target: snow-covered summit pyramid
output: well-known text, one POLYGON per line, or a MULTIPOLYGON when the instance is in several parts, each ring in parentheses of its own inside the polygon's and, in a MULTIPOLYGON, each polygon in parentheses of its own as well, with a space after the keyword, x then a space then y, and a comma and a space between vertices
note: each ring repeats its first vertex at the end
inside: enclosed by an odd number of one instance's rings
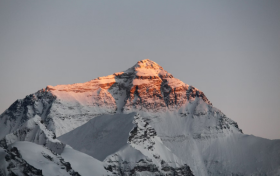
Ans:
POLYGON ((211 104, 203 93, 197 89, 184 83, 178 79, 175 78, 156 63, 148 59, 146 59, 138 62, 132 67, 122 72, 118 72, 108 76, 100 77, 85 83, 67 85, 49 86, 46 88, 59 98, 64 99, 68 99, 72 98, 73 93, 87 93, 88 98, 82 99, 85 101, 79 100, 80 103, 94 105, 101 107, 106 107, 106 110, 112 112, 129 112, 137 110, 152 112, 160 112, 170 110, 179 109, 188 100, 197 96, 202 98, 206 103, 211 104), (92 102, 92 99, 99 101, 92 102))
MULTIPOLYGON (((101 168, 98 172, 107 175, 193 175, 201 176, 214 175, 280 175, 280 140, 268 140, 252 136, 244 135, 236 123, 212 105, 202 91, 175 78, 156 63, 147 59, 138 62, 127 70, 103 77, 99 77, 88 82, 65 85, 50 86, 13 103, 0 117, 0 145, 6 149, 9 155, 12 146, 20 146, 22 141, 28 141, 33 143, 22 143, 22 145, 37 145, 33 147, 43 152, 47 149, 62 157, 69 162, 75 167, 67 173, 91 173, 90 163, 81 168, 75 158, 91 161, 101 168), (45 148, 41 149, 37 144, 45 148)), ((9 159, 8 163, 17 162, 9 159)), ((0 151, 0 161, 2 156, 0 151)))

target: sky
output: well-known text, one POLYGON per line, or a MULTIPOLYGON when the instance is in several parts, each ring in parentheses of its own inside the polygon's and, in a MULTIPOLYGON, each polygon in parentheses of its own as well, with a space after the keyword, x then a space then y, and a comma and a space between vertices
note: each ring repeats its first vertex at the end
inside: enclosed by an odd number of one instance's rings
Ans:
POLYGON ((124 1, 62 0, 58 1, 16 0, 0 0, 0 109, 1 113, 10 106, 13 102, 50 85, 79 83, 125 70, 134 65, 137 61, 149 58, 159 64, 176 78, 203 91, 209 100, 228 117, 237 122, 244 133, 270 139, 280 139, 280 0, 228 0, 196 1, 180 0, 176 1, 158 0, 124 1))

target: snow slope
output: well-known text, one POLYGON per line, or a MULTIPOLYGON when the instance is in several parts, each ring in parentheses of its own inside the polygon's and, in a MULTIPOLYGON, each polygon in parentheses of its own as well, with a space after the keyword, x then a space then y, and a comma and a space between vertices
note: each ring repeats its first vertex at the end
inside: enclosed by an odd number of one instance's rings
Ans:
POLYGON ((8 147, 16 147, 25 161, 34 167, 41 170, 43 175, 54 176, 60 175, 63 176, 67 176, 71 175, 67 171, 65 166, 61 163, 60 158, 55 155, 50 151, 38 145, 28 142, 23 141, 25 142, 16 142, 12 144, 8 147), (65 169, 60 169, 63 168, 65 169))
POLYGON ((0 173, 5 176, 6 175, 16 175, 21 176, 30 175, 43 176, 41 175, 55 176, 59 175, 64 176, 79 176, 79 174, 72 169, 70 163, 64 161, 64 160, 60 155, 52 153, 51 151, 44 147, 33 143, 24 141, 19 141, 21 142, 16 142, 12 144, 8 145, 6 149, 0 149, 0 162, 1 160, 0 169, 0 173))
POLYGON ((102 161, 104 161, 106 169, 112 173, 119 175, 125 173, 128 175, 139 173, 140 170, 145 171, 145 175, 156 174, 160 175, 170 173, 168 174, 188 175, 192 175, 192 173, 186 164, 169 150, 156 135, 155 131, 151 127, 139 114, 132 113, 126 114, 104 115, 94 118, 84 125, 81 126, 72 131, 61 136, 58 139, 76 149, 102 161), (184 169, 187 171, 182 171, 184 169))
MULTIPOLYGON (((174 114, 151 119, 150 124, 155 130, 165 146, 169 148, 175 155, 180 156, 181 159, 188 164, 194 173, 194 175, 275 175, 279 175, 280 163, 280 140, 270 140, 242 134, 235 128, 218 128, 221 126, 219 125, 215 127, 215 119, 218 117, 207 115, 197 117, 187 116, 182 116, 174 114)), ((226 122, 222 126, 227 127, 226 122)))
POLYGON ((129 134, 133 127, 133 123, 132 123, 135 113, 129 114, 102 115, 91 120, 86 124, 75 129, 70 132, 59 137, 58 139, 64 143, 65 143, 77 150, 87 154, 101 161, 102 161, 109 155, 114 153, 127 144, 127 141, 129 134))
POLYGON ((63 157, 65 161, 71 163, 71 167, 81 175, 84 176, 88 176, 97 175, 101 176, 102 175, 107 175, 107 171, 105 170, 102 162, 86 154, 73 149, 73 148, 67 145, 64 150, 62 154, 61 153, 62 159, 63 157))
POLYGON ((84 175, 82 176, 101 175, 107 175, 107 173, 103 166, 103 163, 85 154, 80 152, 73 149, 69 146, 67 146, 61 155, 55 154, 51 151, 44 147, 40 145, 25 141, 21 141, 8 145, 7 149, 0 148, 0 173, 5 176, 13 173, 20 176, 26 175, 30 175, 61 176, 77 176, 84 175))

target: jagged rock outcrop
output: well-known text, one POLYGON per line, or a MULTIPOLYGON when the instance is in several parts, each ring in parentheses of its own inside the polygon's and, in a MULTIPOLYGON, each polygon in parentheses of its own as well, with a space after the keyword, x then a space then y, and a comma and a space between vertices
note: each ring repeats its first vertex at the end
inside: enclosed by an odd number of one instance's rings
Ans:
POLYGON ((42 170, 36 168, 26 162, 22 157, 20 153, 16 147, 14 147, 10 149, 7 149, 5 157, 5 159, 8 165, 7 167, 8 175, 22 175, 39 176, 43 176, 42 174, 42 170))
POLYGON ((132 131, 131 131, 128 139, 128 143, 137 145, 139 144, 143 145, 145 149, 150 150, 154 150, 155 141, 152 139, 156 136, 156 132, 149 124, 149 123, 138 114, 134 117, 134 123, 136 124, 132 131))
POLYGON ((22 126, 23 124, 37 115, 41 117, 42 121, 46 121, 48 124, 47 117, 49 115, 49 111, 53 103, 56 98, 57 97, 50 92, 44 89, 42 89, 35 93, 27 96, 24 99, 15 101, 5 112, 0 115, 0 139, 4 137, 6 135, 16 130, 22 126))
POLYGON ((12 175, 19 176, 37 176, 50 175, 56 176, 54 175, 73 176, 79 176, 81 175, 72 168, 70 163, 64 160, 59 154, 53 153, 47 149, 39 145, 32 143, 23 141, 25 142, 17 142, 10 145, 4 149, 0 147, 0 173, 4 176, 8 176, 12 175), (37 167, 40 166, 40 168, 37 167))
POLYGON ((41 116, 40 118, 37 114, 34 118, 30 119, 19 128, 15 131, 7 135, 2 139, 0 141, 0 147, 7 148, 7 146, 14 143, 18 141, 26 141, 33 142, 37 144, 45 146, 53 152, 60 154, 61 154, 65 146, 66 145, 56 139, 54 138, 56 138, 55 134, 51 131, 48 130, 42 123, 41 116))
POLYGON ((137 114, 134 117, 133 123, 135 124, 134 128, 130 131, 127 143, 130 145, 123 146, 118 152, 109 156, 104 160, 105 164, 105 169, 109 171, 113 175, 122 175, 129 176, 141 174, 147 175, 164 176, 168 175, 185 176, 194 176, 189 166, 185 164, 167 148, 163 145, 160 138, 156 136, 156 132, 149 124, 146 119, 137 114))

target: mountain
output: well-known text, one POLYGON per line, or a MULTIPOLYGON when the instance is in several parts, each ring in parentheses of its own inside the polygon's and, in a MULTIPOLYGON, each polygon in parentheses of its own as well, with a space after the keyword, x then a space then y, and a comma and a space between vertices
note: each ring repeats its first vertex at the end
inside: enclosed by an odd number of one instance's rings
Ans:
POLYGON ((213 106, 202 91, 175 78, 156 63, 147 59, 138 62, 132 67, 122 72, 118 72, 111 75, 94 79, 88 82, 68 85, 49 86, 20 100, 15 101, 0 117, 0 162, 5 164, 0 165, 0 175, 16 174, 53 175, 58 171, 62 175, 183 175, 187 176, 246 175, 280 175, 280 140, 270 140, 243 134, 237 123, 230 119, 218 109, 213 106), (49 168, 37 161, 42 161, 48 159, 49 168), (33 154, 33 147, 37 153, 33 154))

